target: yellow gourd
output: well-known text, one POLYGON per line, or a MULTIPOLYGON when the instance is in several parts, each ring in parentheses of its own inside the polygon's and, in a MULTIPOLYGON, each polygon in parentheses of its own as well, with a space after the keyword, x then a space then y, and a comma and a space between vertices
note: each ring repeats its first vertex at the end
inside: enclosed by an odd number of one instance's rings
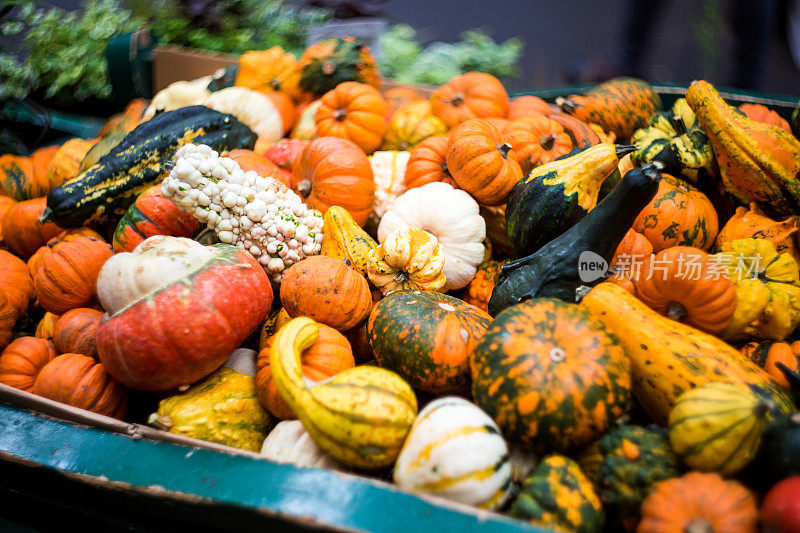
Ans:
POLYGON ((359 271, 366 276, 368 256, 371 251, 377 248, 378 244, 372 237, 357 224, 347 210, 338 206, 333 206, 328 209, 323 218, 323 240, 321 246, 321 254, 336 258, 350 261, 350 266, 359 271))
POLYGON ((423 230, 405 227, 397 230, 388 236, 383 243, 369 253, 367 267, 369 280, 384 294, 403 289, 438 291, 444 287, 446 280, 443 270, 445 259, 444 253, 435 236, 423 230))

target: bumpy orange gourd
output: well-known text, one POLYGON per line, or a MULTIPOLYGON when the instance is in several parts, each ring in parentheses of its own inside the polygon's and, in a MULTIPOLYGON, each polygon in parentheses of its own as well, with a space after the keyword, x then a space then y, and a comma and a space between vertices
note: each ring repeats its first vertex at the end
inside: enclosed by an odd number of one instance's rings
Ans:
POLYGON ((755 496, 739 482, 726 480, 714 473, 701 473, 692 471, 679 478, 670 479, 657 484, 654 490, 643 502, 641 508, 642 519, 637 528, 637 533, 755 533, 757 529, 758 511, 755 496))
POLYGON ((20 337, 9 344, 0 355, 0 383, 28 392, 32 392, 37 377, 42 368, 57 356, 57 352, 52 342, 34 337, 20 337))
POLYGON ((686 92, 686 100, 695 113, 699 123, 707 134, 719 166, 722 179, 726 190, 745 204, 755 202, 767 215, 780 217, 800 213, 800 180, 796 179, 800 171, 800 141, 790 133, 778 127, 748 119, 726 103, 716 90, 707 81, 695 81, 686 92))
POLYGON ((96 338, 96 333, 104 312, 88 308, 74 308, 61 315, 55 325, 53 337, 53 342, 60 353, 78 353, 95 358, 97 357, 96 338))
POLYGON ((541 114, 526 116, 510 121, 503 130, 502 134, 504 140, 511 144, 514 153, 523 173, 527 174, 533 167, 550 162, 559 157, 570 152, 573 148, 572 141, 561 125, 541 114))
POLYGON ((656 252, 674 246, 692 246, 706 250, 714 243, 718 231, 718 217, 716 211, 707 196, 688 183, 667 174, 663 174, 656 194, 649 204, 640 212, 633 224, 633 229, 643 234, 652 244, 656 252))
MULTIPOLYGON (((317 338, 313 345, 301 352, 301 365, 304 378, 313 382, 323 381, 355 366, 354 356, 349 342, 346 337, 333 328, 322 324, 318 324, 319 329, 317 338)), ((282 398, 273 377, 270 362, 270 356, 274 336, 271 336, 258 354, 257 363, 256 388, 259 400, 264 407, 269 410, 271 414, 281 419, 292 419, 296 417, 291 409, 282 398)))
POLYGON ((774 244, 778 253, 788 253, 800 263, 800 253, 797 249, 794 241, 797 236, 798 224, 798 217, 791 217, 779 222, 764 215, 755 203, 751 203, 749 209, 741 206, 737 208, 734 214, 720 231, 716 240, 716 249, 721 250, 726 245, 737 239, 750 238, 766 239, 774 244))
POLYGON ((473 119, 465 122, 453 129, 450 133, 446 161, 448 169, 458 186, 469 193, 481 204, 492 206, 500 205, 506 202, 509 194, 518 181, 523 177, 522 171, 510 144, 505 141, 500 131, 485 120, 473 119))
POLYGON ((93 358, 80 354, 63 354, 56 357, 42 368, 34 384, 33 393, 72 406, 115 418, 123 418, 127 405, 127 391, 107 373, 102 364, 97 362, 93 358))
POLYGON ((385 101, 377 89, 371 85, 355 82, 346 82, 340 84, 334 89, 326 93, 321 99, 322 103, 317 110, 314 117, 317 128, 317 132, 320 137, 328 136, 341 138, 351 141, 367 153, 373 153, 381 144, 387 125, 385 118, 387 106, 385 101))
POLYGON ((306 316, 341 331, 345 331, 355 327, 365 320, 371 311, 372 299, 368 283, 362 274, 349 266, 346 261, 326 256, 312 256, 294 264, 284 272, 280 289, 280 299, 290 317, 306 316))
POLYGON ((56 242, 46 247, 43 256, 39 259, 33 279, 35 293, 40 304, 47 310, 57 314, 79 307, 84 307, 95 299, 97 279, 101 268, 114 253, 108 244, 91 237, 80 237, 74 240, 56 242))
POLYGON ((54 223, 42 223, 38 221, 46 206, 46 197, 34 199, 20 202, 10 207, 3 219, 3 234, 6 244, 11 251, 24 259, 28 258, 41 246, 63 230, 54 223))
POLYGON ((309 143, 297 157, 292 166, 291 187, 299 193, 310 207, 324 213, 334 204, 345 208, 359 225, 363 226, 372 212, 375 190, 374 176, 370 162, 363 150, 350 141, 333 137, 321 137, 309 143))
POLYGON ((475 118, 505 117, 508 111, 509 103, 509 97, 502 83, 492 75, 478 72, 470 72, 453 77, 448 83, 438 88, 431 96, 432 112, 439 117, 450 129, 467 120, 475 118))
POLYGON ((731 321, 737 304, 736 287, 721 267, 701 249, 684 246, 676 246, 664 250, 654 256, 647 272, 642 272, 636 284, 636 294, 640 300, 659 313, 674 320, 684 322, 705 332, 717 335, 724 331, 731 321))
POLYGON ((548 115, 552 111, 549 104, 542 99, 538 97, 530 95, 524 95, 511 100, 506 118, 513 120, 521 117, 542 114, 548 115))
POLYGON ((404 178, 406 189, 420 187, 426 184, 441 181, 457 187, 447 167, 446 161, 448 141, 448 137, 443 135, 430 137, 421 142, 411 149, 404 178))

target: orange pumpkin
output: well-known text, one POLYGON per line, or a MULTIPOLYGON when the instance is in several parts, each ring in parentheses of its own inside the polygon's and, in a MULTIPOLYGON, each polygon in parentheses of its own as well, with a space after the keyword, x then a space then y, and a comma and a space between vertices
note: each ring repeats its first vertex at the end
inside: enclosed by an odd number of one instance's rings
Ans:
POLYGON ((39 373, 43 367, 57 356, 56 349, 51 341, 33 337, 19 337, 12 342, 0 353, 0 383, 28 392, 33 392, 34 384, 39 373))
POLYGON ((367 84, 355 82, 346 82, 340 84, 334 89, 326 93, 321 99, 321 103, 314 116, 319 137, 330 136, 348 140, 354 143, 367 153, 372 153, 380 146, 387 127, 385 118, 387 106, 385 101, 376 88, 367 84))
POLYGON ((715 267, 714 262, 703 250, 691 247, 679 246, 666 249, 654 256, 646 272, 642 272, 635 284, 637 297, 652 309, 669 318, 686 323, 705 332, 716 335, 720 334, 730 323, 737 305, 736 286, 722 270, 715 267))
POLYGON ((473 119, 460 124, 450 132, 446 161, 448 170, 459 187, 469 193, 481 204, 495 206, 505 203, 511 190, 522 177, 522 171, 510 144, 503 139, 500 131, 485 120, 473 119))
POLYGON ((59 234, 63 230, 54 223, 42 223, 38 221, 46 206, 46 197, 36 198, 36 199, 19 202, 8 209, 2 223, 4 240, 11 251, 25 259, 29 257, 51 238, 59 234))
POLYGON ((656 484, 655 488, 643 501, 641 507, 642 520, 638 524, 637 533, 756 533, 757 527, 758 511, 755 496, 739 482, 724 479, 715 473, 702 473, 692 471, 679 478, 670 479, 656 484))
POLYGON ((407 104, 418 101, 424 100, 423 96, 413 88, 404 86, 394 87, 381 92, 387 104, 387 120, 389 119, 392 113, 398 110, 407 104))
POLYGON ((524 95, 511 100, 507 115, 507 119, 512 120, 526 116, 535 116, 539 114, 549 115, 552 111, 549 104, 542 99, 538 97, 530 95, 524 95))
POLYGON ((470 72, 453 77, 448 83, 438 88, 431 96, 432 112, 439 117, 450 129, 470 119, 496 117, 506 117, 509 106, 509 97, 502 83, 492 75, 478 72, 470 72))
POLYGON ((714 243, 718 230, 718 218, 715 209, 705 194, 683 180, 664 174, 656 194, 649 204, 640 212, 633 224, 633 228, 644 235, 651 243, 656 252, 674 246, 692 246, 706 250, 714 243))
POLYGON ((349 266, 349 262, 326 256, 311 256, 292 265, 283 274, 280 290, 281 302, 290 317, 306 316, 341 331, 352 329, 362 323, 370 313, 372 306, 372 298, 368 282, 359 272, 349 266))
POLYGON ((27 311, 29 302, 33 295, 33 285, 24 262, 9 252, 0 249, 0 348, 4 347, 12 340, 12 329, 17 320, 27 311))
POLYGON ((745 103, 739 106, 739 110, 743 112, 748 118, 762 123, 776 126, 781 128, 786 131, 791 133, 791 129, 790 124, 773 110, 771 110, 765 106, 760 104, 745 103))
POLYGON ((272 161, 264 156, 259 154, 254 151, 245 149, 235 149, 223 155, 234 160, 239 164, 243 171, 255 171, 259 176, 266 177, 272 177, 282 182, 283 174, 279 166, 272 161))
POLYGON ((309 206, 324 214, 331 205, 337 205, 345 208, 359 225, 364 225, 372 211, 375 189, 375 185, 372 168, 369 159, 362 149, 350 141, 333 137, 322 137, 310 142, 299 155, 292 166, 291 185, 294 190, 299 193, 309 206))
POLYGON ((45 246, 40 247, 27 261, 27 267, 32 279, 38 269, 41 259, 49 253, 49 248, 58 242, 67 241, 71 241, 83 237, 90 237, 102 242, 106 242, 97 232, 86 227, 68 229, 63 231, 56 236, 48 240, 45 246))
MULTIPOLYGON (((305 379, 315 382, 323 381, 355 366, 353 353, 347 338, 335 329, 323 324, 318 324, 318 336, 314 344, 301 353, 302 372, 305 379)), ((256 386, 258 397, 262 405, 276 417, 282 419, 291 419, 296 418, 293 412, 280 395, 276 384, 273 378, 270 363, 270 356, 272 348, 273 335, 258 355, 257 362, 256 386)))
POLYGON ((635 261, 640 264, 646 260, 648 260, 653 252, 653 245, 641 234, 630 228, 617 248, 610 264, 611 268, 621 263, 621 267, 632 266, 635 261))
POLYGON ((569 153, 573 149, 572 141, 561 125, 541 114, 523 116, 515 120, 511 120, 502 132, 503 139, 512 145, 515 155, 523 173, 527 174, 534 167, 550 162, 562 155, 569 153))
POLYGON ((149 100, 141 98, 137 98, 130 101, 125 108, 123 112, 116 114, 109 118, 98 133, 99 138, 121 133, 128 133, 134 129, 141 121, 144 114, 149 105, 149 100))
POLYGON ((284 51, 280 46, 274 46, 266 50, 248 51, 239 57, 238 68, 235 85, 260 91, 266 93, 278 91, 293 97, 299 96, 298 89, 298 84, 300 73, 295 69, 296 61, 293 55, 284 51))
POLYGON ((106 371, 102 364, 97 362, 93 358, 80 354, 67 353, 57 356, 43 367, 35 381, 33 392, 37 395, 75 407, 88 410, 99 414, 121 419, 125 413, 127 405, 127 393, 123 386, 113 379, 106 371))
POLYGON ((0 160, 0 193, 7 195, 18 201, 27 199, 45 194, 47 187, 46 179, 41 185, 36 183, 33 176, 33 165, 29 157, 10 154, 2 154, 0 160))
POLYGON ((3 244, 2 222, 3 219, 8 210, 14 205, 16 204, 16 201, 12 198, 8 196, 0 196, 0 244, 3 244))
POLYGON ((489 117, 491 118, 482 119, 490 124, 496 127, 501 132, 508 126, 510 122, 508 119, 499 117, 489 117))
POLYGON ((60 353, 79 353, 90 357, 97 358, 97 351, 95 339, 97 330, 104 312, 88 308, 74 308, 61 315, 55 325, 53 339, 54 344, 60 353))
POLYGON ((722 228, 717 236, 715 247, 721 251, 724 245, 738 239, 749 238, 758 238, 768 240, 774 244, 778 253, 790 253, 800 264, 800 254, 796 248, 794 240, 797 236, 798 220, 795 216, 790 217, 783 221, 779 222, 767 217, 761 212, 756 203, 751 203, 749 209, 744 207, 737 207, 735 213, 722 228))
POLYGON ((96 143, 97 139, 88 139, 74 138, 67 141, 56 151, 51 160, 47 170, 47 179, 49 183, 49 191, 76 177, 79 173, 81 162, 92 147, 96 143))
POLYGON ((416 188, 432 182, 444 182, 456 187, 455 183, 447 168, 446 160, 448 141, 448 136, 430 136, 411 149, 404 177, 406 189, 416 188))
POLYGON ((742 354, 767 372, 779 385, 788 390, 793 389, 782 369, 777 366, 779 362, 789 370, 796 373, 800 372, 800 341, 788 341, 784 342, 774 341, 764 341, 760 342, 750 342, 739 349, 742 354))
POLYGON ((51 312, 61 314, 71 309, 86 306, 95 299, 97 278, 102 267, 114 253, 108 244, 91 237, 80 237, 73 240, 61 241, 49 244, 35 266, 36 270, 33 278, 35 294, 42 307, 51 312))
POLYGON ((34 336, 38 338, 52 341, 55 329, 55 326, 60 316, 46 311, 44 315, 37 325, 34 336))

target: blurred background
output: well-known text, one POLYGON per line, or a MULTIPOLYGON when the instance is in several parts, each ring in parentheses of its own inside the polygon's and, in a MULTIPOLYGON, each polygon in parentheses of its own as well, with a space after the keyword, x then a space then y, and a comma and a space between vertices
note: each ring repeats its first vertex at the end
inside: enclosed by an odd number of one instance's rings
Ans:
POLYGON ((299 55, 309 40, 333 23, 364 24, 379 55, 383 74, 405 83, 443 84, 452 76, 466 70, 483 70, 501 77, 510 89, 523 90, 599 81, 620 74, 636 75, 652 82, 685 84, 702 77, 722 86, 775 94, 800 95, 800 72, 790 49, 800 49, 800 0, 621 0, 587 1, 505 0, 501 2, 466 2, 454 0, 316 0, 296 1, 262 0, 65 0, 33 3, 27 0, 0 1, 0 99, 38 97, 64 104, 110 98, 111 88, 105 66, 105 45, 112 36, 147 26, 164 42, 230 53, 279 45, 299 55))

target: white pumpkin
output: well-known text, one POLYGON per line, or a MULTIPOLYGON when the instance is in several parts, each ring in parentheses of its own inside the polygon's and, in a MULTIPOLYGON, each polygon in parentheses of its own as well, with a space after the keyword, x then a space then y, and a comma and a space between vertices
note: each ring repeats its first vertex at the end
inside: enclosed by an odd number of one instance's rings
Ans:
POLYGON ((203 105, 224 113, 232 114, 240 121, 248 126, 257 134, 260 141, 267 143, 274 143, 282 138, 284 129, 282 117, 279 111, 270 98, 258 91, 242 87, 233 86, 210 94, 204 101, 203 105))
POLYGON ((340 471, 343 467, 333 459, 317 445, 307 432, 299 420, 288 420, 278 423, 265 440, 260 453, 273 462, 291 464, 302 467, 314 467, 340 471))
POLYGON ((409 151, 399 151, 389 150, 387 151, 377 151, 369 156, 376 186, 373 210, 378 217, 382 217, 400 195, 406 190, 404 178, 410 155, 409 151))
POLYGON ((184 107, 200 104, 211 94, 206 87, 211 80, 211 76, 206 76, 192 81, 178 81, 171 84, 157 93, 152 99, 150 104, 143 115, 143 120, 149 120, 158 110, 169 111, 184 107))
POLYGON ((254 350, 246 348, 239 348, 234 350, 230 357, 223 365, 223 366, 239 373, 255 377, 257 373, 256 361, 257 359, 257 352, 254 350))
POLYGON ((432 494, 462 503, 489 509, 497 509, 511 497, 511 466, 508 460, 509 449, 494 421, 477 406, 459 397, 444 397, 431 402, 419 414, 411 428, 396 463, 393 475, 395 483, 404 489, 432 494))
POLYGON ((382 217, 378 230, 378 242, 383 242, 388 235, 401 227, 408 226, 424 230, 436 236, 445 253, 445 263, 443 271, 447 280, 444 290, 450 290, 464 287, 474 278, 478 265, 483 261, 485 248, 483 242, 486 237, 486 223, 479 213, 479 204, 467 193, 440 181, 409 190, 399 196, 382 217))

